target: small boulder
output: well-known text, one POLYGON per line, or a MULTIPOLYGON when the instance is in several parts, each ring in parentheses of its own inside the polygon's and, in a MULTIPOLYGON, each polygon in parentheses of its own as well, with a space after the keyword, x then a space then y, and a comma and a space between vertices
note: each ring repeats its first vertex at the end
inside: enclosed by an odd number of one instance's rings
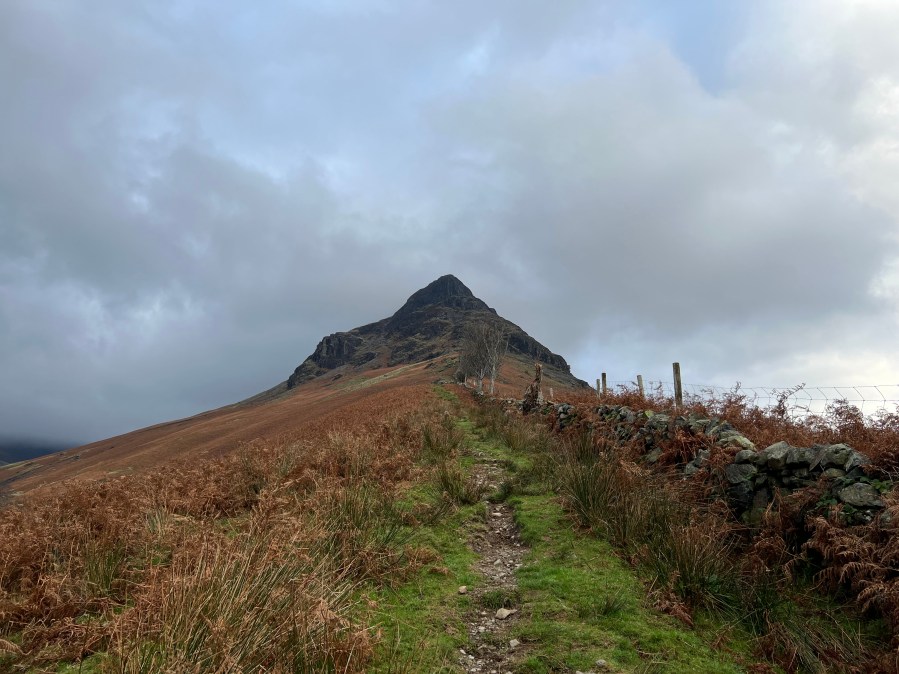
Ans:
POLYGON ((649 464, 653 464, 657 463, 663 452, 662 448, 655 448, 644 456, 644 461, 649 464))
POLYGON ((515 609, 511 609, 501 608, 496 611, 495 618, 499 620, 504 620, 512 615, 518 611, 515 609))
POLYGON ((732 446, 739 447, 743 450, 755 450, 755 445, 747 438, 738 432, 736 431, 726 431, 718 435, 717 444, 724 446, 732 446))
POLYGON ((658 413, 650 417, 646 424, 647 427, 651 429, 660 431, 667 430, 670 418, 667 414, 658 413))
POLYGON ((696 418, 689 421, 688 427, 691 432, 695 435, 699 435, 705 432, 706 428, 712 423, 709 419, 696 418))
POLYGON ((771 500, 772 496, 771 492, 766 488, 761 488, 754 492, 751 505, 751 509, 760 521, 762 513, 763 513, 771 500))
POLYGON ((735 456, 734 463, 741 464, 755 464, 758 460, 759 453, 751 449, 741 449, 735 456))
POLYGON ((747 481, 742 481, 735 484, 731 484, 727 490, 727 494, 732 503, 738 510, 743 511, 751 507, 755 493, 752 483, 747 481))
POLYGON ((725 476, 731 484, 736 484, 752 480, 756 475, 758 471, 754 465, 750 464, 739 464, 735 463, 728 465, 725 469, 725 476))
POLYGON ((707 463, 711 455, 711 451, 708 449, 702 449, 697 454, 695 458, 684 467, 684 472, 685 476, 691 476, 700 470, 701 467, 707 463))
POLYGON ((843 468, 847 473, 870 463, 870 459, 866 456, 853 450, 850 454, 843 468))
POLYGON ((786 465, 786 458, 787 454, 792 447, 788 443, 781 441, 768 447, 760 453, 760 461, 767 465, 769 470, 776 470, 783 469, 786 465))
POLYGON ((880 508, 884 506, 883 502, 880 498, 880 493, 872 485, 865 483, 859 482, 841 489, 838 493, 838 497, 843 503, 859 508, 880 508))
POLYGON ((786 453, 785 460, 786 465, 792 467, 801 466, 807 468, 817 461, 817 453, 813 448, 790 447, 786 453))
POLYGON ((849 445, 842 444, 825 445, 816 447, 820 452, 820 466, 825 469, 833 467, 842 469, 854 451, 849 445))
POLYGON ((728 422, 718 419, 713 419, 707 427, 705 431, 706 435, 715 438, 723 438, 729 432, 736 430, 733 425, 728 422))

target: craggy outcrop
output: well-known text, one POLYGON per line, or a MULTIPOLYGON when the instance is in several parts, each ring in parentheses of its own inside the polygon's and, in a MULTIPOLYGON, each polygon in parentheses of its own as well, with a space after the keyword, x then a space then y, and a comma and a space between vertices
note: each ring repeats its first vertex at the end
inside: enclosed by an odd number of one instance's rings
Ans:
POLYGON ((571 375, 569 366, 563 357, 550 351, 518 326, 497 315, 496 311, 479 299, 456 277, 446 274, 415 293, 391 317, 345 332, 339 332, 324 338, 313 353, 295 369, 287 381, 288 389, 341 367, 367 369, 419 362, 457 351, 469 324, 486 321, 499 322, 509 335, 509 353, 521 355, 550 367, 555 378, 573 388, 588 388, 587 384, 571 375))
POLYGON ((547 348, 522 330, 518 329, 510 332, 509 343, 509 350, 513 352, 517 352, 532 359, 554 367, 565 372, 570 372, 570 367, 563 357, 553 353, 547 348))
POLYGON ((352 361, 358 347, 363 343, 363 339, 351 333, 339 332, 325 337, 320 341, 315 350, 294 372, 288 379, 287 383, 289 389, 301 382, 319 375, 331 369, 352 361))

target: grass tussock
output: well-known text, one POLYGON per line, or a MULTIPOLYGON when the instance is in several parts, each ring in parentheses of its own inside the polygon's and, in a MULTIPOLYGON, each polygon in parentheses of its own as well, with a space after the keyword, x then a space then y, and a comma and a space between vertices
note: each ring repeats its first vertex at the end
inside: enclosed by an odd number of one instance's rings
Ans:
POLYGON ((422 427, 422 459, 427 463, 432 465, 441 463, 462 452, 464 447, 465 435, 463 431, 458 428, 454 417, 448 414, 444 414, 438 423, 427 424, 422 427))
POLYGON ((437 467, 435 475, 437 488, 446 500, 457 505, 472 505, 478 502, 486 491, 486 487, 470 476, 459 466, 458 462, 448 460, 443 462, 437 467))
POLYGON ((560 492, 581 525, 591 529, 640 562, 651 575, 655 585, 669 588, 690 608, 712 608, 726 606, 731 598, 727 594, 736 582, 730 558, 733 535, 732 527, 724 526, 690 506, 683 493, 669 482, 622 458, 610 444, 594 448, 588 436, 562 442, 557 455, 557 479, 560 492))
POLYGON ((351 575, 334 567, 329 557, 310 555, 288 541, 274 541, 270 535, 256 533, 234 539, 219 537, 203 540, 196 551, 181 551, 170 564, 152 569, 133 606, 115 620, 112 666, 120 672, 146 673, 162 671, 268 671, 291 672, 357 671, 372 651, 369 632, 351 619, 353 609, 351 575))

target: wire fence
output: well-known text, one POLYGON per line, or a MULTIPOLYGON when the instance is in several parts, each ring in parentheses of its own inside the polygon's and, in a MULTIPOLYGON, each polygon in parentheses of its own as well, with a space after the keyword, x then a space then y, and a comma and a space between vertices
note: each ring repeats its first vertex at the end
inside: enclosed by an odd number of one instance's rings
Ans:
MULTIPOLYGON (((726 387, 710 385, 682 383, 684 403, 699 402, 722 398, 726 394, 737 392, 746 396, 746 402, 762 407, 772 407, 783 399, 789 413, 794 416, 824 413, 828 406, 841 400, 858 408, 864 415, 869 416, 884 410, 891 412, 899 411, 899 384, 852 386, 805 386, 788 388, 774 387, 726 387)), ((658 395, 673 398, 675 394, 675 384, 671 381, 659 381, 645 380, 644 387, 647 395, 658 395)), ((628 389, 633 390, 637 388, 637 381, 609 381, 610 388, 628 389)))

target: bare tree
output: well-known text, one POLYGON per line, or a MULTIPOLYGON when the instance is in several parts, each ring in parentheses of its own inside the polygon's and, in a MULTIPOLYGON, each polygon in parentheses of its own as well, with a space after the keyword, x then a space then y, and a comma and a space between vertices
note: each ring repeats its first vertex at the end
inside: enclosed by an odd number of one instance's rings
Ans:
POLYGON ((487 339, 485 340, 486 352, 486 359, 488 363, 490 378, 490 395, 494 395, 497 375, 508 348, 509 336, 500 326, 494 325, 492 329, 488 331, 487 339))
POLYGON ((508 346, 508 335, 498 322, 479 322, 469 326, 464 337, 460 354, 460 369, 464 377, 473 377, 477 382, 477 391, 483 391, 483 379, 490 376, 490 388, 489 392, 492 396, 495 391, 495 383, 497 375, 508 346))
POLYGON ((488 370, 484 352, 482 351, 477 326, 472 326, 466 332, 461 345, 459 369, 465 382, 474 377, 478 391, 482 391, 484 378, 488 370))

